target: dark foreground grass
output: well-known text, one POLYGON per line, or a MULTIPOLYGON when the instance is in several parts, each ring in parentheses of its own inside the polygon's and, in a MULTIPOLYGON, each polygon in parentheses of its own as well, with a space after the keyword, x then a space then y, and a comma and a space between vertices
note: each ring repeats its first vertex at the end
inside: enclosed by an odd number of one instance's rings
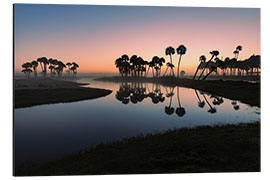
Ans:
POLYGON ((213 126, 215 127, 205 126, 189 129, 170 130, 166 132, 153 135, 140 136, 127 139, 118 142, 107 144, 101 144, 89 150, 84 151, 77 155, 58 160, 29 169, 17 170, 15 175, 19 176, 60 175, 84 175, 107 174, 137 174, 160 173, 186 173, 209 172, 256 172, 260 171, 260 122, 255 123, 235 125, 213 126))
POLYGON ((167 86, 178 86, 192 88, 200 90, 205 91, 214 95, 221 96, 230 99, 234 100, 238 100, 244 103, 248 104, 252 106, 256 106, 260 107, 260 82, 254 83, 245 82, 240 80, 236 81, 229 80, 223 81, 225 80, 209 80, 201 81, 183 78, 178 79, 171 77, 152 78, 140 77, 139 78, 133 77, 106 77, 102 78, 96 78, 95 80, 103 81, 122 82, 145 82, 156 83, 161 84, 167 86))

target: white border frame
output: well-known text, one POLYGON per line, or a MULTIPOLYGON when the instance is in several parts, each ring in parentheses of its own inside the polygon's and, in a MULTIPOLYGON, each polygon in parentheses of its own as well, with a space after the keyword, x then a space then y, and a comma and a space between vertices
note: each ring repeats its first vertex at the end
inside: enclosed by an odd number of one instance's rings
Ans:
MULTIPOLYGON (((86 178, 101 179, 124 179, 128 178, 131 180, 141 178, 146 179, 150 178, 161 179, 167 178, 174 179, 184 178, 206 180, 217 179, 226 180, 230 179, 243 178, 246 180, 253 179, 268 179, 269 171, 269 162, 270 144, 269 140, 270 120, 266 109, 269 102, 269 97, 266 93, 270 90, 267 82, 269 76, 264 67, 270 67, 270 57, 268 48, 270 40, 269 37, 270 30, 269 25, 270 9, 267 0, 202 0, 149 0, 96 0, 35 0, 6 0, 2 1, 0 6, 1 40, 1 56, 2 68, 0 72, 2 76, 1 91, 1 102, 0 135, 1 148, 0 159, 0 173, 1 179, 13 179, 12 172, 12 144, 13 146, 12 137, 13 126, 12 114, 13 110, 12 103, 13 60, 12 54, 13 54, 12 44, 13 34, 13 8, 12 3, 30 3, 53 4, 83 4, 116 5, 135 5, 166 6, 173 6, 212 7, 236 7, 261 8, 261 37, 262 71, 262 89, 261 93, 262 101, 261 116, 262 126, 262 156, 261 160, 262 164, 261 173, 226 173, 182 174, 150 175, 124 175, 100 176, 79 176, 79 178, 86 179, 86 178)), ((78 176, 51 176, 49 177, 26 177, 24 178, 45 179, 64 179, 62 178, 73 179, 78 178, 78 176)))

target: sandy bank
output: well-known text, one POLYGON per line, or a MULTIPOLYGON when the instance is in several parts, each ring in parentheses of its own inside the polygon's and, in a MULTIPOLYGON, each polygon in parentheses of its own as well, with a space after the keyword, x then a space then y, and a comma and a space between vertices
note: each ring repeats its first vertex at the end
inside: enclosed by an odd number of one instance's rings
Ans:
POLYGON ((111 93, 113 91, 103 89, 91 88, 81 87, 81 85, 85 85, 87 84, 78 83, 70 81, 66 81, 54 79, 46 78, 31 78, 27 79, 14 79, 14 104, 15 108, 31 107, 32 106, 46 104, 56 103, 73 102, 77 101, 97 98, 105 96, 111 93))

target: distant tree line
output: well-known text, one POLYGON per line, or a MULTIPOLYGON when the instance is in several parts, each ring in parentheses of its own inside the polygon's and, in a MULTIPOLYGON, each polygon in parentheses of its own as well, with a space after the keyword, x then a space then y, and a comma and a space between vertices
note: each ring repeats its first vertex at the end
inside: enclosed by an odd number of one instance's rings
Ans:
POLYGON ((50 58, 51 59, 47 59, 46 57, 41 57, 36 60, 34 60, 31 62, 26 62, 22 64, 22 68, 23 68, 22 72, 24 73, 26 77, 30 77, 30 74, 33 73, 36 78, 38 75, 38 66, 39 66, 41 71, 40 72, 43 77, 45 77, 49 74, 47 70, 51 71, 49 73, 51 77, 56 76, 62 76, 63 74, 64 68, 67 68, 66 72, 68 76, 72 76, 75 77, 77 73, 77 70, 79 66, 76 62, 71 62, 73 63, 67 62, 66 64, 59 60, 50 58))
MULTIPOLYGON (((134 77, 147 77, 150 70, 152 73, 152 77, 161 77, 167 76, 180 78, 179 77, 185 74, 184 70, 180 71, 180 65, 183 55, 186 54, 187 49, 184 45, 180 45, 176 50, 171 46, 167 47, 165 50, 165 55, 169 57, 170 61, 166 63, 166 69, 163 75, 161 75, 161 69, 165 63, 165 59, 163 57, 153 56, 151 60, 148 61, 137 55, 133 55, 129 58, 128 54, 125 54, 115 60, 115 65, 119 71, 119 75, 125 77, 129 76, 134 77), (173 60, 173 56, 176 52, 179 56, 177 68, 177 73, 175 76, 173 60)), ((211 56, 207 62, 205 55, 201 55, 199 59, 200 62, 194 74, 193 79, 196 79, 198 72, 200 72, 197 79, 200 80, 205 80, 210 74, 215 73, 218 75, 222 74, 224 76, 234 76, 255 75, 259 75, 260 71, 260 55, 253 55, 249 58, 245 60, 240 61, 238 59, 240 51, 242 51, 242 46, 238 45, 233 52, 234 56, 233 58, 226 57, 224 61, 218 57, 220 52, 216 50, 211 51, 210 54, 211 56)))

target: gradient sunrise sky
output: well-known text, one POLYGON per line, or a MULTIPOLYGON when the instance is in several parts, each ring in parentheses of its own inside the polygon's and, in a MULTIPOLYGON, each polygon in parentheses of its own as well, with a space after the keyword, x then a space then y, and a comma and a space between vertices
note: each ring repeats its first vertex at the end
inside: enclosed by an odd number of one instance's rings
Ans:
MULTIPOLYGON (((149 61, 156 55, 164 58, 169 62, 169 57, 164 55, 166 47, 171 46, 177 48, 180 44, 184 44, 187 48, 187 53, 183 56, 180 69, 185 70, 187 74, 193 73, 198 65, 200 56, 205 54, 208 59, 210 56, 209 51, 218 49, 220 53, 219 58, 233 57, 233 52, 237 45, 242 45, 244 49, 240 52, 239 59, 245 59, 249 57, 253 54, 260 54, 260 9, 256 8, 209 8, 187 7, 169 7, 123 6, 71 5, 15 4, 14 11, 14 25, 15 55, 14 60, 15 71, 22 71, 21 65, 23 62, 35 60, 39 57, 55 58, 64 62, 77 62, 80 66, 77 72, 88 73, 95 73, 104 72, 109 73, 118 72, 114 64, 115 59, 123 54, 127 54, 130 56, 134 54, 138 55, 149 61)), ((175 53, 173 57, 175 66, 177 65, 178 57, 175 53)))

